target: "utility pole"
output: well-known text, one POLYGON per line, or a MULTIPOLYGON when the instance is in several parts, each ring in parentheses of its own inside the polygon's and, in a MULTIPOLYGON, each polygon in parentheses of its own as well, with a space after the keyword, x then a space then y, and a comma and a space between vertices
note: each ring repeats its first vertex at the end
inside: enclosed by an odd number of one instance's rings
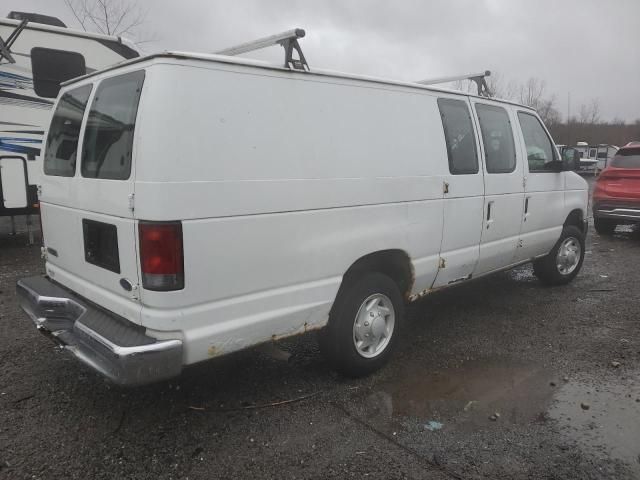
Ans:
POLYGON ((567 146, 571 146, 571 137, 570 108, 570 91, 568 92, 567 113, 567 146))

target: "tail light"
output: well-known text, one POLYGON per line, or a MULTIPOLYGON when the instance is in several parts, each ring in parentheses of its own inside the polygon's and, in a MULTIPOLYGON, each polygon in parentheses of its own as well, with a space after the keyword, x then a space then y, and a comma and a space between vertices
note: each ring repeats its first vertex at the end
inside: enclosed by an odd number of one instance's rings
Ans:
POLYGON ((181 222, 155 222, 141 221, 138 226, 139 234, 141 271, 143 288, 156 291, 170 291, 184 288, 183 236, 181 222))

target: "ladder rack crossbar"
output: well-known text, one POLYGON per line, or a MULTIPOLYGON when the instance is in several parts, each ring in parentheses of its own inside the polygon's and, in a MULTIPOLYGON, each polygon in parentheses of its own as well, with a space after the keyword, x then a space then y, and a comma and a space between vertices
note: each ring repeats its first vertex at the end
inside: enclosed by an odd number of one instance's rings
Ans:
POLYGON ((221 55, 234 56, 276 45, 282 46, 285 51, 285 67, 293 69, 308 71, 309 67, 303 54, 297 39, 304 38, 305 32, 303 29, 297 28, 274 35, 262 38, 218 51, 215 53, 221 55), (298 55, 298 59, 293 58, 293 53, 294 49, 298 55))
POLYGON ((479 96, 491 96, 491 93, 486 82, 486 77, 491 75, 491 71, 487 70, 483 72, 463 75, 461 75, 421 80, 415 83, 423 85, 433 85, 458 81, 463 80, 470 80, 475 82, 477 86, 479 96))

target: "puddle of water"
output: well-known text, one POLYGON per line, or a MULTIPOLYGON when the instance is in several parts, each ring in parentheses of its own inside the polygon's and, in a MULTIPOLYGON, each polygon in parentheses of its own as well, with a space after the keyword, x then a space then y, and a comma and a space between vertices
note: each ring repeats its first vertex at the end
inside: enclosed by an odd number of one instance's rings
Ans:
POLYGON ((640 400, 640 374, 623 379, 615 377, 605 382, 597 381, 572 382, 562 386, 557 393, 555 401, 549 411, 550 417, 557 420, 562 432, 575 441, 586 453, 603 457, 609 455, 628 464, 635 473, 640 475, 640 402, 635 400, 640 400), (580 406, 585 401, 589 407, 586 411, 580 406))
POLYGON ((554 420, 563 435, 567 436, 589 456, 609 457, 626 463, 640 479, 640 372, 633 375, 617 370, 606 380, 578 381, 572 379, 569 383, 557 379, 552 372, 536 364, 516 363, 510 358, 476 361, 466 361, 460 366, 437 372, 412 366, 396 372, 394 377, 378 384, 374 392, 355 404, 355 408, 366 421, 391 431, 400 426, 445 432, 453 425, 460 431, 477 431, 492 423, 491 416, 497 412, 500 416, 492 421, 522 424, 554 420))
POLYGON ((533 421, 544 412, 554 392, 554 388, 549 385, 551 374, 538 366, 529 364, 514 364, 512 360, 505 360, 490 361, 467 361, 462 366, 438 372, 413 368, 404 371, 398 376, 379 385, 375 393, 366 398, 365 407, 368 417, 382 416, 388 418, 395 416, 412 417, 425 422, 435 420, 449 422, 455 419, 456 423, 463 421, 472 425, 491 422, 489 416, 497 412, 500 417, 512 422, 523 423, 533 421))

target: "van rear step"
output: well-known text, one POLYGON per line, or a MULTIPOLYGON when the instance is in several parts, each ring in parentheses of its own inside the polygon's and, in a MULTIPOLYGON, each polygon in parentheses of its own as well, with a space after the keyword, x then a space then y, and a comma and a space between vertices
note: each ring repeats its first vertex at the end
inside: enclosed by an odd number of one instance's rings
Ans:
POLYGON ((182 368, 182 341, 177 339, 165 340, 157 340, 146 335, 143 328, 135 325, 111 313, 103 311, 58 285, 48 278, 40 276, 21 279, 17 284, 17 294, 21 307, 34 322, 39 331, 55 341, 81 361, 119 385, 140 385, 174 377, 180 373, 182 368))

